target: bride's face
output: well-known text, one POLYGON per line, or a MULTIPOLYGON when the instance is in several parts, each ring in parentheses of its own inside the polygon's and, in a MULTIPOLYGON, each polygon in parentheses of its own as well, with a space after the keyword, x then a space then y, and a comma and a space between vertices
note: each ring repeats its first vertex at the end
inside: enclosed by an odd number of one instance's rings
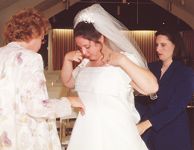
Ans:
POLYGON ((75 37, 75 41, 78 48, 81 52, 83 56, 83 57, 87 58, 92 61, 98 60, 102 55, 101 51, 102 47, 103 46, 99 43, 97 43, 93 41, 86 39, 81 36, 77 36, 79 37, 75 37))

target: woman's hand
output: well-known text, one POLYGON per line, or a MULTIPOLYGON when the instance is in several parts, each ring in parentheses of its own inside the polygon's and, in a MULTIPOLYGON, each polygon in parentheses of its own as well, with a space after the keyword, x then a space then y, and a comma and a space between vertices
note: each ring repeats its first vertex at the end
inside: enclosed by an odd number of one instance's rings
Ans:
POLYGON ((83 116, 85 113, 85 109, 84 105, 79 97, 66 97, 69 99, 69 103, 70 102, 72 107, 78 108, 78 109, 83 116))
POLYGON ((82 53, 78 50, 74 50, 76 51, 71 51, 66 54, 65 56, 65 60, 67 60, 73 62, 74 61, 79 63, 79 61, 80 63, 83 58, 82 53))
POLYGON ((75 81, 72 74, 73 70, 73 61, 77 63, 79 63, 75 65, 77 65, 80 63, 83 58, 81 52, 77 50, 78 51, 71 51, 66 54, 64 60, 61 72, 61 78, 64 85, 69 88, 73 88, 75 85, 75 81))
POLYGON ((151 122, 148 120, 141 122, 138 124, 137 123, 137 128, 139 132, 140 136, 141 135, 148 129, 152 126, 151 122))

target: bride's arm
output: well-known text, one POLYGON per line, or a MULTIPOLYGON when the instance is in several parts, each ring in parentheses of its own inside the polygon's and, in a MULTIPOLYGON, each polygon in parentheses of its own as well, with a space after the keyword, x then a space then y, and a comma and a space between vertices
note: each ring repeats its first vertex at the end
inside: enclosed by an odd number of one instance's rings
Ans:
POLYGON ((73 61, 80 62, 82 58, 81 53, 78 51, 73 51, 69 52, 65 55, 63 64, 61 74, 61 78, 64 85, 69 88, 74 88, 75 82, 73 76, 73 61))
POLYGON ((128 75, 131 79, 132 79, 131 84, 135 90, 136 89, 139 92, 146 95, 153 93, 154 93, 158 90, 158 86, 157 81, 154 75, 146 68, 141 67, 137 65, 134 63, 136 58, 132 55, 130 56, 129 57, 121 53, 116 52, 112 52, 110 61, 108 62, 111 64, 121 67, 128 75))

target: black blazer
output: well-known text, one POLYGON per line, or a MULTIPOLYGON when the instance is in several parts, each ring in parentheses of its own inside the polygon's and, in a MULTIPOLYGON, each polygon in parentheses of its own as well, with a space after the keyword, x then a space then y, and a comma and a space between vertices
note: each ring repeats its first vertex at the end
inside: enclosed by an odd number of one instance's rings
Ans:
POLYGON ((168 69, 164 74, 160 80, 161 70, 162 65, 160 61, 149 64, 150 69, 158 79, 159 89, 157 93, 158 97, 156 100, 150 100, 143 104, 137 104, 137 109, 138 109, 143 120, 149 119, 152 124, 152 128, 148 129, 145 134, 144 132, 143 138, 148 146, 149 150, 192 150, 188 120, 186 109, 188 103, 192 98, 192 73, 193 73, 192 69, 187 67, 181 63, 177 61, 175 61, 170 65, 168 69))

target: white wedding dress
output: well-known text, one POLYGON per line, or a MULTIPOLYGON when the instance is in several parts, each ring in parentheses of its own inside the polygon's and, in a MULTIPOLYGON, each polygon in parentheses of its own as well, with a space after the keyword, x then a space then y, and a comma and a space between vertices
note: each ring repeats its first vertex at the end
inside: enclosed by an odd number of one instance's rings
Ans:
MULTIPOLYGON (((140 119, 138 113, 135 108, 134 103, 133 89, 130 85, 131 80, 128 76, 120 67, 116 67, 108 65, 101 67, 86 67, 88 60, 85 60, 75 69, 74 74, 76 80, 76 84, 75 86, 79 96, 84 103, 86 111, 84 116, 79 114, 77 119, 71 136, 69 145, 67 150, 147 150, 147 149, 137 130, 136 125, 140 119)), ((135 61, 135 57, 128 55, 129 59, 135 61)))

